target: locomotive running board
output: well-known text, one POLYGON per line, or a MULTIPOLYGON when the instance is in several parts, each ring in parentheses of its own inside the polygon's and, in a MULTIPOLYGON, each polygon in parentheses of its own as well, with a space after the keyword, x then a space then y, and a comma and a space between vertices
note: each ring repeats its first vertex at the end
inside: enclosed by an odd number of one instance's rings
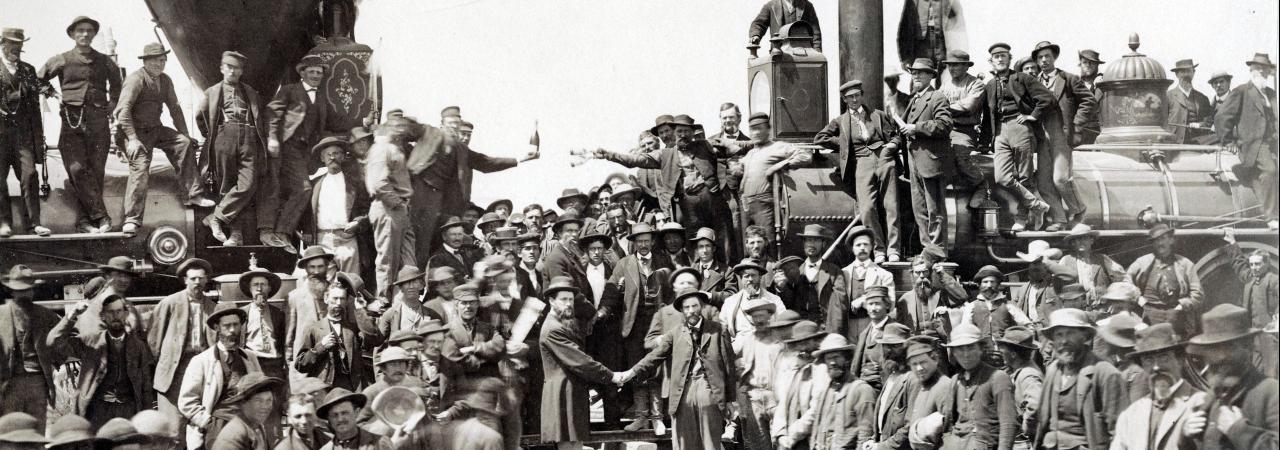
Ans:
POLYGON ((0 245, 7 243, 51 242, 85 241, 114 240, 125 239, 136 236, 136 234, 128 234, 121 232, 107 232, 105 233, 80 233, 54 234, 47 236, 41 236, 29 234, 16 235, 6 238, 0 238, 0 245))

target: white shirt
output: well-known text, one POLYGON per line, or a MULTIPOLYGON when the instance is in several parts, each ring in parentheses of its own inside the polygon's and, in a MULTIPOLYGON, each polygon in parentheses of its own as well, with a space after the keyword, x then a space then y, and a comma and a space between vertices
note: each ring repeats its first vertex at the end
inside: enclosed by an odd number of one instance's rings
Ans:
POLYGON ((332 230, 345 228, 349 222, 346 207, 346 194, 345 175, 340 172, 335 174, 328 174, 322 178, 319 188, 319 199, 317 203, 316 220, 318 230, 332 230))
POLYGON ((743 304, 754 298, 761 298, 776 306, 775 315, 783 311, 787 308, 778 296, 762 289, 756 296, 749 295, 744 289, 726 298, 718 316, 719 320, 728 330, 730 334, 735 340, 740 336, 749 335, 755 331, 755 327, 752 323, 750 316, 742 310, 743 304))
POLYGON ((804 272, 805 276, 809 282, 816 282, 820 266, 818 261, 805 260, 805 268, 804 272))
POLYGON ((4 65, 8 70, 10 74, 16 74, 18 66, 16 62, 12 62, 5 58, 0 58, 4 65))
POLYGON ((310 85, 304 82, 303 85, 305 91, 311 103, 315 103, 316 99, 317 91, 318 87, 310 85))
POLYGON ((269 308, 256 306, 251 304, 248 310, 248 319, 246 325, 246 336, 245 347, 260 357, 275 358, 279 356, 275 350, 274 333, 269 308))
POLYGON ((1042 288, 1038 287, 1033 283, 1029 283, 1026 288, 1027 290, 1027 309, 1028 318, 1033 322, 1039 322, 1040 320, 1037 309, 1039 301, 1038 295, 1042 288))
POLYGON ((205 335, 204 336, 205 317, 203 313, 203 308, 201 303, 188 295, 189 320, 188 327, 188 350, 198 352, 207 347, 207 343, 203 342, 205 335))
POLYGON ((605 273, 605 265, 602 263, 598 265, 593 265, 588 262, 586 265, 586 270, 587 278, 593 294, 593 304, 598 307, 600 303, 605 287, 607 280, 605 273))

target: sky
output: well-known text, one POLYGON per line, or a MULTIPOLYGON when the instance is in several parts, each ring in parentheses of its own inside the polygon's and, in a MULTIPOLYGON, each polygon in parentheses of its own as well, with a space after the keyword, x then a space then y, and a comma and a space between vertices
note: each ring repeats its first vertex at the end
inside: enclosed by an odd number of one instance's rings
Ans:
MULTIPOLYGON (((517 205, 533 202, 549 203, 564 187, 587 189, 623 167, 600 160, 570 168, 569 150, 600 147, 621 151, 635 145, 637 136, 660 114, 690 114, 712 134, 718 127, 718 106, 725 101, 746 105, 746 29, 764 1, 444 0, 363 0, 355 38, 373 47, 383 69, 386 107, 399 107, 426 122, 435 123, 443 106, 460 105, 465 118, 476 125, 472 148, 493 156, 515 157, 524 154, 536 121, 541 139, 541 159, 510 170, 475 177, 473 201, 482 205, 501 196, 512 197, 517 205)), ((1280 61, 1280 3, 1270 0, 1207 2, 1200 0, 962 0, 975 70, 987 70, 985 49, 991 42, 1008 41, 1017 57, 1028 53, 1037 41, 1050 40, 1064 48, 1058 66, 1075 72, 1077 49, 1097 49, 1107 62, 1126 54, 1129 33, 1139 33, 1143 44, 1139 51, 1169 67, 1177 60, 1191 57, 1200 65, 1195 87, 1209 94, 1208 74, 1226 69, 1241 83, 1248 75, 1244 61, 1261 51, 1280 61)), ((114 37, 122 66, 132 71, 140 66, 136 58, 145 43, 155 41, 152 20, 143 0, 2 0, 6 3, 36 4, 40 7, 6 8, 0 26, 25 28, 29 37, 23 58, 37 66, 50 56, 73 46, 63 31, 73 16, 84 14, 99 19, 114 37)), ((838 40, 837 0, 815 0, 829 60, 828 92, 840 84, 835 51, 838 40)), ((885 60, 893 71, 897 52, 894 41, 903 0, 884 0, 885 60)), ((197 97, 175 57, 167 68, 185 103, 194 104, 197 97)), ((835 116, 837 98, 830 96, 828 108, 835 116)))

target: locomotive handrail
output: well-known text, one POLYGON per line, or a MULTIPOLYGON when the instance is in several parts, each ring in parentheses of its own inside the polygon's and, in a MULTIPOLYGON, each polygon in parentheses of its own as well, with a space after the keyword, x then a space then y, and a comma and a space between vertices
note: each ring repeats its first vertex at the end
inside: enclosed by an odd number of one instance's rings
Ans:
POLYGON ((1194 152, 1209 153, 1223 151, 1228 147, 1217 145, 1198 145, 1176 144, 1154 143, 1117 143, 1113 144, 1094 144, 1084 145, 1074 148, 1075 151, 1146 151, 1156 150, 1180 152, 1194 152))
MULTIPOLYGON (((1069 231, 1050 232, 1044 231, 1029 231, 1015 232, 1009 231, 1001 233, 1010 238, 1021 239, 1043 239, 1062 238, 1070 235, 1069 231)), ((1125 230, 1095 230, 1099 237, 1148 237, 1148 230, 1142 229, 1127 229, 1125 230)), ((1176 230, 1178 236, 1208 236, 1219 237, 1225 235, 1225 228, 1207 229, 1180 229, 1176 230)), ((1276 237, 1276 231, 1265 228, 1236 228, 1233 233, 1238 236, 1276 237)))

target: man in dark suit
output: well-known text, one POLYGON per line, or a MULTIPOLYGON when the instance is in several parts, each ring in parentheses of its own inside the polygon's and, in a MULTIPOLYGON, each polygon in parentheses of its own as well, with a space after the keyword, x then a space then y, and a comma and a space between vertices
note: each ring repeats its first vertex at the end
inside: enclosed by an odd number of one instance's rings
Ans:
MULTIPOLYGON (((621 259, 615 267, 606 287, 605 295, 600 302, 622 305, 613 313, 618 327, 601 330, 617 334, 609 337, 621 342, 621 348, 612 351, 621 350, 623 367, 633 365, 648 353, 645 349, 644 338, 653 317, 663 305, 662 286, 654 275, 662 269, 674 270, 674 266, 664 253, 652 251, 657 233, 649 224, 642 222, 632 226, 631 233, 628 237, 633 253, 621 259)), ((624 387, 623 399, 631 397, 633 404, 648 405, 649 398, 653 393, 651 387, 642 384, 624 387)))
MULTIPOLYGON (((1124 379, 1119 370, 1109 362, 1099 359, 1091 350, 1096 327, 1088 320, 1087 312, 1072 308, 1062 308, 1050 314, 1049 324, 1043 331, 1053 342, 1055 361, 1046 368, 1041 398, 1034 418, 1027 420, 1026 426, 1027 434, 1034 435, 1033 445, 1037 448, 1068 448, 1079 446, 1090 448, 1104 448, 1109 446, 1119 414, 1129 403, 1129 396, 1124 379)), ((977 335, 976 327, 962 325, 971 329, 973 335, 977 335)), ((958 345, 953 335, 951 346, 958 345)), ((955 377, 959 384, 962 377, 955 377)), ((1001 441, 1005 430, 1001 429, 1001 441)))
POLYGON ((1277 70, 1267 54, 1260 53, 1245 63, 1250 67, 1251 78, 1248 82, 1234 88, 1216 113, 1215 128, 1222 143, 1238 147, 1241 163, 1232 169, 1242 181, 1253 190, 1272 230, 1276 230, 1280 224, 1280 186, 1277 179, 1277 128, 1276 109, 1277 93, 1265 83, 1277 70))
POLYGON ((562 276, 570 277, 578 288, 588 300, 593 299, 600 294, 595 292, 588 281, 584 265, 577 244, 578 236, 583 223, 578 217, 577 212, 567 212, 552 225, 551 232, 555 237, 555 241, 549 243, 548 250, 543 256, 542 266, 547 278, 554 278, 562 276))
POLYGON ((1167 97, 1169 108, 1169 115, 1166 127, 1176 138, 1175 143, 1190 144, 1199 143, 1201 137, 1213 134, 1209 127, 1212 123, 1212 106, 1207 96, 1195 89, 1192 84, 1198 65, 1190 59, 1176 61, 1174 68, 1169 70, 1176 76, 1176 82, 1172 88, 1167 91, 1167 97))
POLYGON ((888 289, 881 286, 871 286, 865 293, 864 306, 871 320, 870 326, 864 328, 858 338, 851 363, 853 376, 866 382, 878 390, 882 389, 883 367, 886 353, 895 351, 900 352, 905 349, 905 341, 912 331, 905 325, 897 323, 890 314, 891 301, 888 297, 888 289))
POLYGON ((592 385, 607 385, 620 379, 608 368, 591 358, 583 350, 586 333, 575 318, 575 306, 579 292, 568 277, 553 279, 541 295, 550 303, 551 309, 543 326, 538 340, 545 380, 541 393, 541 436, 544 441, 557 442, 560 449, 581 448, 581 444, 590 434, 590 406, 588 390, 592 385))
MULTIPOLYGON (((1019 427, 1012 383, 1008 374, 998 368, 982 362, 983 348, 980 332, 975 325, 964 323, 956 327, 946 344, 960 371, 954 379, 955 385, 954 404, 950 410, 941 412, 951 428, 942 436, 943 448, 984 448, 1011 449, 1019 427)), ((1073 441, 1059 441, 1060 447, 1045 442, 1045 448, 1080 448, 1073 441)), ((1058 398, 1058 385, 1053 385, 1053 390, 1047 389, 1041 398, 1058 398)), ((1090 445, 1083 448, 1103 448, 1090 445)), ((1086 382, 1078 381, 1077 386, 1086 382)))
POLYGON ((153 378, 154 361, 145 339, 125 327, 129 312, 122 296, 109 292, 91 301, 100 303, 100 319, 104 324, 97 333, 90 335, 76 335, 74 326, 80 315, 89 309, 90 301, 82 301, 61 321, 52 329, 47 337, 49 347, 58 354, 58 360, 74 357, 82 362, 78 384, 78 392, 73 401, 75 413, 88 419, 95 429, 115 417, 130 417, 137 412, 151 408, 155 400, 155 391, 145 383, 153 378))
POLYGON ((750 26, 748 40, 748 46, 759 45, 762 40, 766 41, 781 30, 783 26, 796 22, 803 21, 810 25, 813 31, 813 47, 821 53, 821 32, 818 17, 812 3, 808 0, 768 0, 750 26))
MULTIPOLYGON (((289 376, 285 354, 286 314, 279 306, 269 304, 268 299, 275 297, 281 286, 282 282, 278 275, 263 268, 258 268, 242 274, 238 281, 240 292, 251 301, 240 308, 246 313, 243 342, 246 351, 253 352, 259 361, 260 367, 265 375, 287 381, 289 376)), ((289 390, 289 383, 283 382, 275 385, 273 410, 273 416, 283 414, 289 390)), ((279 426, 278 420, 264 424, 265 428, 274 435, 278 434, 279 426)))
MULTIPOLYGON (((204 324, 215 308, 216 302, 205 294, 206 285, 213 276, 212 267, 207 261, 197 258, 191 258, 180 263, 174 272, 185 285, 183 290, 165 297, 153 308, 147 339, 151 353, 155 359, 154 380, 150 383, 156 394, 158 410, 170 417, 178 416, 177 404, 183 375, 194 357, 217 342, 217 331, 204 324)), ((181 428, 184 423, 180 422, 176 425, 181 428)))
POLYGON ((383 338, 364 310, 363 301, 357 301, 361 296, 363 282, 356 276, 345 273, 338 273, 339 282, 331 286, 326 293, 325 301, 327 308, 325 319, 312 324, 307 333, 297 345, 294 363, 297 370, 305 375, 318 378, 331 386, 357 390, 365 388, 371 381, 362 377, 366 370, 362 350, 380 344, 383 338))
MULTIPOLYGON (((215 184, 221 197, 213 212, 204 220, 215 238, 227 246, 237 246, 243 243, 244 224, 236 221, 255 199, 254 195, 264 156, 262 126, 266 119, 256 91, 241 79, 247 59, 244 55, 234 51, 223 52, 221 63, 223 81, 208 88, 196 112, 196 123, 206 141, 204 151, 209 155, 216 174, 215 184)), ((257 208, 274 209, 273 196, 259 198, 268 202, 256 204, 257 208)))
MULTIPOLYGON (((4 60, 0 67, 0 109, 7 112, 0 127, 0 179, 7 180, 10 168, 16 172, 27 217, 22 218, 30 233, 47 237, 53 231, 41 225, 39 190, 39 181, 36 165, 41 159, 41 142, 36 141, 44 134, 40 107, 40 94, 52 91, 48 83, 39 79, 33 66, 20 60, 24 42, 29 40, 22 29, 4 28, 0 33, 0 56, 4 60)), ((8 237, 13 234, 9 191, 7 183, 0 183, 0 238, 8 237)))
POLYGON ((897 316, 895 320, 908 326, 914 333, 931 335, 939 339, 943 339, 951 332, 951 320, 946 314, 945 308, 956 307, 964 304, 968 298, 967 290, 950 274, 946 272, 941 264, 942 260, 940 256, 928 252, 917 256, 912 262, 911 269, 912 289, 903 294, 891 310, 896 310, 897 316))
MULTIPOLYGON (((726 193, 733 219, 734 232, 731 237, 736 239, 742 235, 744 224, 742 199, 739 194, 743 173, 743 167, 741 163, 742 154, 727 155, 723 153, 719 153, 717 163, 720 176, 721 187, 726 193)), ((708 138, 708 142, 713 143, 713 148, 718 152, 722 152, 720 143, 725 142, 745 143, 751 140, 740 128, 742 117, 740 110, 736 104, 727 102, 720 106, 721 131, 708 138)), ((727 261, 736 261, 741 259, 740 243, 731 243, 735 250, 735 254, 727 255, 727 261)))
POLYGON ((1096 100, 1078 76, 1058 69, 1055 64, 1060 52, 1060 46, 1046 41, 1037 44, 1031 54, 1040 69, 1039 77, 1042 84, 1051 91, 1058 105, 1057 114, 1049 114, 1046 121, 1042 122, 1049 141, 1041 144, 1037 153, 1038 178, 1038 188, 1049 206, 1054 222, 1047 227, 1045 231, 1056 231, 1070 228, 1083 219, 1085 207, 1078 197, 1072 179, 1072 147, 1080 144, 1077 129, 1084 125, 1097 107, 1096 100))
POLYGON ((452 267, 462 279, 471 279, 474 262, 463 248, 468 236, 465 230, 465 222, 456 216, 450 218, 440 227, 441 247, 427 262, 428 271, 440 267, 452 267))
POLYGON ((1100 133, 1100 111, 1102 110, 1103 92, 1098 83, 1102 81, 1100 70, 1100 65, 1106 62, 1101 60, 1098 52, 1090 49, 1078 51, 1078 65, 1082 82, 1095 99, 1097 106, 1076 130, 1079 137, 1079 145, 1092 145, 1100 133))
MULTIPOLYGON (((507 342, 491 323, 479 317, 480 305, 479 286, 467 282, 454 288, 454 300, 458 305, 458 320, 449 322, 442 350, 442 357, 461 370, 457 373, 441 372, 441 391, 445 394, 442 400, 445 405, 464 400, 477 391, 485 380, 501 381, 501 375, 498 362, 506 353, 507 342)), ((475 416, 483 423, 498 432, 504 431, 497 414, 482 415, 475 416)))
POLYGON ((863 87, 861 80, 852 80, 841 86, 840 91, 847 109, 814 136, 814 143, 839 152, 838 161, 841 180, 846 190, 854 193, 863 223, 871 230, 875 242, 874 257, 878 262, 900 260, 902 250, 899 236, 897 179, 898 175, 897 160, 899 143, 894 139, 897 133, 897 125, 884 112, 862 103, 863 87))
POLYGON ((370 227, 368 214, 371 200, 367 190, 363 188, 363 179, 357 174, 344 170, 346 155, 351 146, 344 138, 330 137, 322 140, 312 148, 313 155, 317 153, 324 169, 310 177, 309 199, 311 232, 315 243, 333 251, 335 264, 340 272, 361 273, 361 267, 368 267, 372 265, 373 248, 368 231, 370 227))
POLYGON ((0 328, 0 416, 13 412, 25 412, 38 419, 38 430, 44 429, 47 408, 55 397, 55 386, 53 382, 54 367, 61 362, 47 344, 46 337, 59 321, 54 312, 33 302, 35 281, 29 267, 19 264, 11 267, 8 272, 0 281, 10 298, 0 305, 0 324, 7 324, 0 328))
POLYGON ((517 254, 519 260, 515 266, 516 282, 522 298, 537 297, 546 284, 547 278, 539 265, 541 253, 541 248, 539 244, 540 236, 535 233, 526 233, 516 237, 518 247, 517 254))
POLYGON ((982 119, 980 142, 994 150, 993 169, 997 185, 1016 199, 1018 204, 1012 229, 1016 231, 1024 230, 1030 225, 1032 229, 1038 229, 1050 207, 1032 189, 1036 180, 1035 163, 1038 123, 1043 123, 1055 109, 1053 93, 1034 77, 1011 67, 1011 47, 1005 43, 995 43, 988 48, 993 75, 987 82, 985 90, 985 109, 982 119))
POLYGON ((913 93, 902 119, 905 122, 894 142, 899 147, 904 141, 909 154, 911 189, 911 203, 922 245, 942 245, 946 239, 947 222, 944 201, 944 188, 955 172, 955 159, 950 144, 950 133, 952 122, 946 97, 934 89, 933 82, 937 75, 933 61, 926 58, 917 58, 909 68, 912 78, 913 93))
POLYGON ((690 266, 701 273, 700 290, 709 292, 712 296, 710 305, 718 309, 723 304, 725 299, 737 292, 736 278, 732 274, 728 265, 716 259, 715 248, 718 236, 710 228, 702 228, 697 230, 694 237, 689 240, 694 249, 690 266))
POLYGON ((259 220, 270 219, 269 223, 259 225, 260 229, 266 229, 262 236, 263 243, 271 246, 290 248, 289 241, 306 208, 309 189, 308 176, 314 166, 310 151, 312 146, 317 144, 326 125, 328 107, 325 93, 318 88, 326 73, 326 66, 319 56, 307 55, 294 66, 300 77, 300 82, 281 86, 267 107, 271 113, 268 124, 266 149, 270 176, 264 175, 259 190, 260 195, 278 196, 281 209, 264 214, 259 210, 259 220))
POLYGON ((674 445, 678 448, 698 448, 712 450, 722 448, 721 437, 724 431, 724 406, 735 401, 737 386, 737 370, 730 337, 719 323, 703 317, 702 311, 711 295, 703 291, 690 291, 678 296, 675 301, 685 317, 684 325, 663 335, 657 347, 623 374, 624 379, 645 378, 659 368, 663 362, 669 359, 671 363, 668 412, 674 421, 674 445))
POLYGON ((274 393, 280 391, 284 380, 259 373, 249 373, 240 378, 224 401, 225 405, 235 405, 235 410, 217 435, 210 438, 209 450, 242 450, 271 449, 275 447, 278 435, 268 431, 272 425, 279 420, 277 410, 273 405, 279 402, 274 393))
POLYGON ((827 313, 832 303, 848 301, 844 278, 839 266, 821 258, 822 254, 832 239, 830 232, 820 224, 809 224, 796 236, 803 240, 804 260, 783 264, 775 272, 775 277, 772 289, 774 293, 783 299, 787 309, 797 311, 807 320, 822 323, 830 318, 827 313))

